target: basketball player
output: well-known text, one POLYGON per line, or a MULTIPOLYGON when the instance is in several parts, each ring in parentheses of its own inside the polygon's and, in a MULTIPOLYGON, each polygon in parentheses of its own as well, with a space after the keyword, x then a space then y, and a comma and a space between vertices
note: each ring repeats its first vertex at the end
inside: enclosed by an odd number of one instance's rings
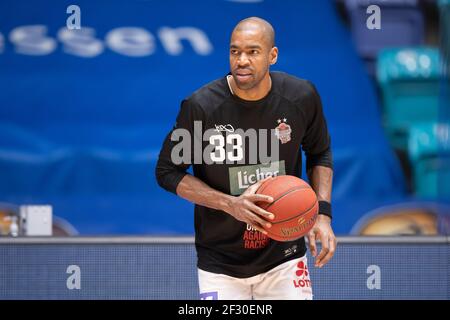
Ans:
POLYGON ((164 142, 156 168, 156 177, 160 186, 195 204, 195 225, 200 299, 313 299, 306 258, 306 247, 304 238, 295 241, 279 242, 268 238, 262 226, 270 227, 271 214, 254 203, 263 201, 272 202, 272 197, 255 194, 262 181, 273 176, 285 174, 301 177, 302 160, 301 147, 306 155, 306 165, 310 183, 319 199, 319 214, 315 225, 307 236, 316 267, 323 267, 332 257, 336 247, 336 240, 331 227, 332 156, 330 148, 330 139, 322 109, 320 97, 312 83, 280 72, 269 72, 269 66, 277 62, 278 50, 274 43, 275 35, 272 26, 263 19, 252 17, 240 21, 232 32, 229 51, 231 73, 202 87, 182 102, 175 126, 164 142), (183 161, 174 160, 174 155, 179 154, 181 132, 187 133, 194 141, 189 144, 191 151, 182 150, 183 161), (268 143, 271 151, 276 151, 276 159, 268 164, 261 161, 262 153, 268 143), (322 243, 322 250, 317 255, 316 240, 322 243), (193 164, 193 176, 185 171, 193 164), (269 139, 276 139, 277 148, 273 147, 269 139), (213 133, 207 137, 201 136, 208 130, 213 133), (200 151, 196 150, 196 144, 202 147, 200 151))

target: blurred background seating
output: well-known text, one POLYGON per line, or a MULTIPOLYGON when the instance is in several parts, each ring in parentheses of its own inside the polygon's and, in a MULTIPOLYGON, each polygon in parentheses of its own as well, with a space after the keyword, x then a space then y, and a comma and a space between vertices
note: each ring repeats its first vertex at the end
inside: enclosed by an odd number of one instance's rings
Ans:
POLYGON ((377 76, 383 99, 383 119, 392 147, 402 150, 406 150, 407 146, 410 126, 424 122, 437 122, 439 118, 440 65, 439 52, 437 48, 429 48, 419 47, 417 48, 385 49, 380 52, 377 59, 377 76))
POLYGON ((360 55, 366 62, 369 73, 374 74, 375 68, 375 62, 380 50, 387 47, 414 46, 418 46, 424 44, 425 34, 424 17, 417 0, 391 0, 387 1, 379 0, 374 1, 370 0, 346 0, 345 3, 351 23, 351 30, 357 50, 360 55), (368 16, 368 7, 372 5, 377 5, 380 9, 382 25, 381 29, 369 29, 366 23, 368 16))

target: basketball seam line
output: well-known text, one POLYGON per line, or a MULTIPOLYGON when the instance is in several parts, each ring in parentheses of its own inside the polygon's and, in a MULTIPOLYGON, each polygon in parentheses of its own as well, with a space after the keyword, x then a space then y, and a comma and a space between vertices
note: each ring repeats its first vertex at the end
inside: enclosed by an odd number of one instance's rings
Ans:
POLYGON ((260 186, 256 192, 257 193, 262 192, 265 188, 263 187, 266 187, 267 183, 266 181, 265 183, 264 183, 260 186))
POLYGON ((285 196, 286 196, 290 193, 297 190, 306 189, 311 188, 307 186, 297 186, 295 187, 291 187, 293 188, 289 189, 284 193, 267 206, 264 210, 266 210, 266 211, 276 202, 285 196))

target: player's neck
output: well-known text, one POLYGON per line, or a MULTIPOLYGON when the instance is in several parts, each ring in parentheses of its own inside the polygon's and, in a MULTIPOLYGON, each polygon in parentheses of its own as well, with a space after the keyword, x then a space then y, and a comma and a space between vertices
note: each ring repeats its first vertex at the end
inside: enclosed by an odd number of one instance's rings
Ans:
POLYGON ((270 92, 272 84, 271 78, 268 72, 258 85, 253 88, 246 90, 239 89, 234 81, 233 77, 230 77, 230 84, 233 94, 237 96, 241 99, 251 101, 256 101, 261 99, 265 97, 270 92))

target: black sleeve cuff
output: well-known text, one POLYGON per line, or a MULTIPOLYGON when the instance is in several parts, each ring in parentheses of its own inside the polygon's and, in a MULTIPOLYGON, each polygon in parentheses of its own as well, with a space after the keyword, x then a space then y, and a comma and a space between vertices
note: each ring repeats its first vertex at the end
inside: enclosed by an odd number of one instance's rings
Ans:
POLYGON ((318 154, 306 154, 306 168, 308 172, 312 167, 317 166, 321 166, 328 167, 332 169, 333 169, 333 162, 331 148, 327 148, 326 150, 318 154))
POLYGON ((188 174, 185 170, 176 167, 166 163, 163 161, 159 161, 156 168, 156 179, 159 185, 166 190, 175 194, 177 194, 176 191, 178 185, 185 175, 188 174))

